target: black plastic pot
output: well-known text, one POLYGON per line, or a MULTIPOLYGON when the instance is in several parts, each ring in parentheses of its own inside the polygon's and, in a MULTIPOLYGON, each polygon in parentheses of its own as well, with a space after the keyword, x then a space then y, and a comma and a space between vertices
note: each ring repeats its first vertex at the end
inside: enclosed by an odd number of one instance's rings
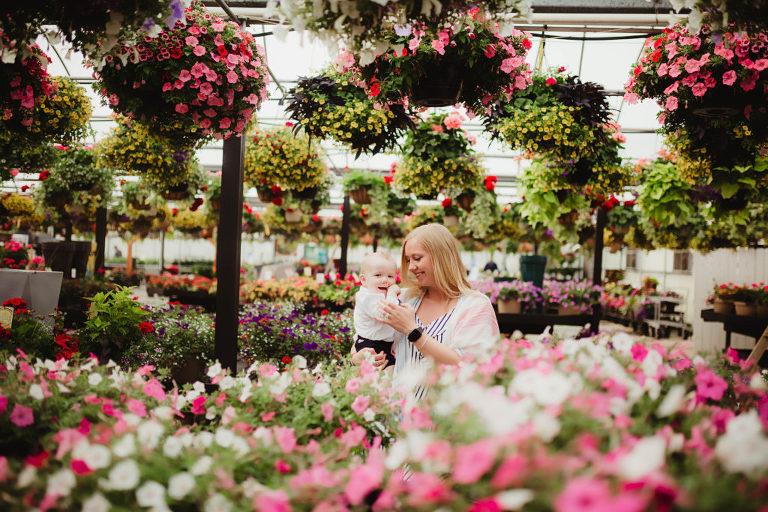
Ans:
POLYGON ((547 257, 542 255, 520 255, 520 266, 522 279, 531 283, 540 288, 543 286, 544 275, 547 261, 547 257))

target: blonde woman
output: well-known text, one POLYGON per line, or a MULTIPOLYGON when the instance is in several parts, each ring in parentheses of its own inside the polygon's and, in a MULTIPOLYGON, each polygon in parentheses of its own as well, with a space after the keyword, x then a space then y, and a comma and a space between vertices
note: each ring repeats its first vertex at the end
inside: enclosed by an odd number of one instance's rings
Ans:
MULTIPOLYGON (((466 271, 460 259, 458 243, 448 229, 439 224, 427 224, 414 229, 404 238, 401 257, 402 289, 400 304, 381 302, 379 320, 399 331, 394 343, 395 363, 395 377, 409 370, 432 364, 457 364, 464 353, 479 353, 491 347, 499 339, 499 328, 491 302, 485 295, 472 289, 466 277, 466 271)), ((385 368, 386 359, 383 353, 377 353, 374 364, 379 368, 385 368)), ((417 398, 421 398, 426 390, 418 386, 414 391, 417 398)), ((352 359, 359 364, 361 357, 354 354, 352 359)))

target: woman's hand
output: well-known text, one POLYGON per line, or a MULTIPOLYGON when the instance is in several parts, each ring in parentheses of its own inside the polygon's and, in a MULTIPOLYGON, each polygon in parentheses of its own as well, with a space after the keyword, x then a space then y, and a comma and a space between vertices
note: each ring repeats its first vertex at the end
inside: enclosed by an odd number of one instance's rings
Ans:
POLYGON ((413 308, 408 304, 396 304, 384 301, 378 302, 378 315, 375 320, 380 321, 402 333, 407 334, 414 330, 418 326, 415 320, 415 314, 413 308))
POLYGON ((387 363, 386 356, 385 352, 380 352, 376 353, 372 348, 366 347, 352 354, 351 359, 354 365, 360 366, 366 357, 365 353, 369 353, 373 355, 373 367, 380 371, 384 369, 387 363))

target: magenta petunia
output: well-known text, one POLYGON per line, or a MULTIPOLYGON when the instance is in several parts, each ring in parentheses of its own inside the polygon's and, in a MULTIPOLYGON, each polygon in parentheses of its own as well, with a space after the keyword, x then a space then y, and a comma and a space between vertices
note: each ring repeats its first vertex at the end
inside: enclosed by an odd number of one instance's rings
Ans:
POLYGON ((11 422, 20 427, 25 427, 30 425, 34 423, 34 418, 33 409, 29 407, 24 406, 20 404, 16 404, 10 416, 11 422))
POLYGON ((721 399, 728 386, 727 382, 708 368, 702 368, 699 371, 694 380, 696 384, 696 395, 698 400, 706 401, 706 399, 719 400, 721 399))

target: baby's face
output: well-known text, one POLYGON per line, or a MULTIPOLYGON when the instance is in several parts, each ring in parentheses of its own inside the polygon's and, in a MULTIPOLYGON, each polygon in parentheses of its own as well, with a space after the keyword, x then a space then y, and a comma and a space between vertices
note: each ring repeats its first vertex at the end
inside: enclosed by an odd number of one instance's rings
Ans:
POLYGON ((380 292, 386 294, 388 288, 395 284, 396 274, 396 266, 390 261, 377 259, 368 263, 366 270, 361 276, 361 281, 362 285, 371 290, 380 292))

